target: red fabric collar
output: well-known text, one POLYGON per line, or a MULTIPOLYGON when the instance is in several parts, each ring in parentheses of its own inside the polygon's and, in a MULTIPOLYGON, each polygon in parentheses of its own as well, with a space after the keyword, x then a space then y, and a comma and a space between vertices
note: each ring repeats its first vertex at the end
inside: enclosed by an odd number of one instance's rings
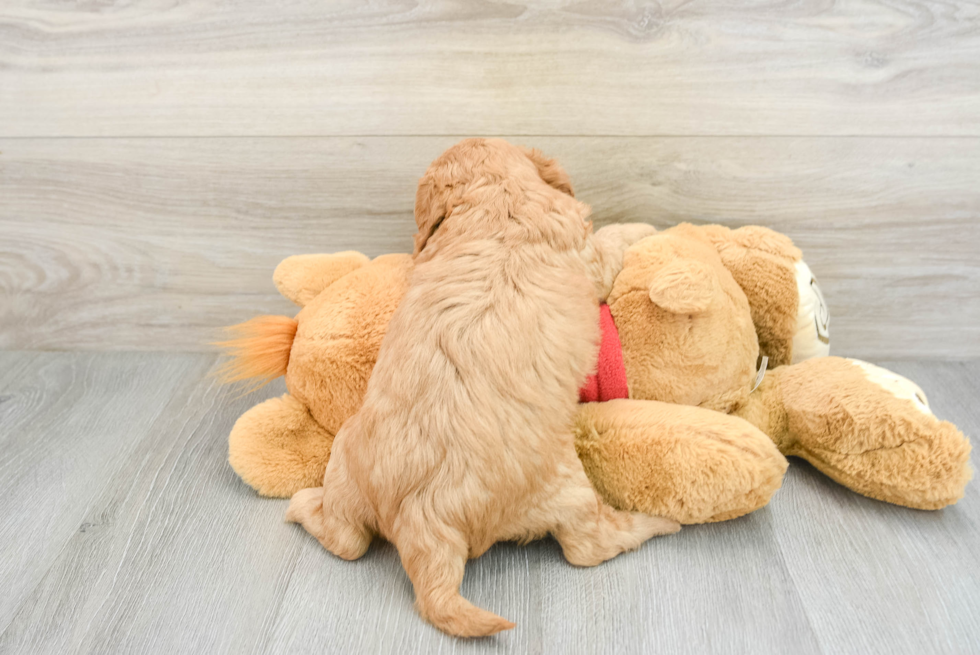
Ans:
POLYGON ((589 376, 580 390, 580 402, 596 402, 628 397, 628 386, 621 344, 616 326, 607 304, 600 304, 600 317, 601 339, 596 372, 589 376))

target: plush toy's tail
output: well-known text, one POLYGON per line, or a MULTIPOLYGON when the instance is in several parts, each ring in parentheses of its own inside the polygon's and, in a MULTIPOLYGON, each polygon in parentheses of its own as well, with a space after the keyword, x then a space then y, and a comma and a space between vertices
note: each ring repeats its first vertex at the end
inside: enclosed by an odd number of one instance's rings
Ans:
POLYGON ((212 344, 223 348, 231 359, 218 369, 217 375, 225 384, 252 379, 259 381, 257 388, 286 373, 292 345, 298 325, 296 320, 287 316, 269 315, 262 315, 245 322, 225 328, 234 338, 212 344))

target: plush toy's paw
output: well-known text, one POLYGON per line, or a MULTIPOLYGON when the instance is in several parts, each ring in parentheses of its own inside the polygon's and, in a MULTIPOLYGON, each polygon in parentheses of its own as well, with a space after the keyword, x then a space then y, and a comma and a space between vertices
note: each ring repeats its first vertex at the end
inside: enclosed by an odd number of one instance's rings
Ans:
POLYGON ((828 357, 811 360, 775 371, 786 415, 788 437, 783 446, 783 454, 803 457, 834 480, 866 496, 917 509, 937 509, 956 502, 963 494, 965 486, 972 476, 969 441, 953 424, 938 419, 933 415, 921 390, 909 380, 887 370, 856 360, 828 357))
POLYGON ((587 473, 596 489, 608 503, 620 509, 667 517, 683 524, 713 522, 737 517, 764 506, 780 485, 788 464, 768 437, 743 419, 702 408, 639 400, 615 400, 581 405, 576 420, 576 449, 587 473))
POLYGON ((288 394, 281 397, 270 399, 250 409, 236 421, 229 438, 229 462, 238 475, 262 496, 289 497, 301 489, 321 485, 334 437, 315 421, 305 406, 288 394))

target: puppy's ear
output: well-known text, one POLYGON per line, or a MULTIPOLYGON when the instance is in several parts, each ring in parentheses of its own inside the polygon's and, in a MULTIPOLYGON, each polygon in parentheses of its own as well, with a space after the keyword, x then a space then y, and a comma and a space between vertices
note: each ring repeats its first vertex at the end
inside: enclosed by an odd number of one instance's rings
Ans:
POLYGON ((414 248, 413 257, 417 256, 425 246, 428 240, 446 217, 447 208, 445 193, 440 193, 431 175, 427 174, 420 180, 417 190, 414 212, 418 230, 414 238, 414 248))
POLYGON ((558 164, 556 160, 546 157, 542 153, 536 149, 529 149, 525 148, 524 151, 526 155, 535 165, 541 178, 549 185, 573 197, 574 197, 574 191, 569 177, 562 167, 558 164))

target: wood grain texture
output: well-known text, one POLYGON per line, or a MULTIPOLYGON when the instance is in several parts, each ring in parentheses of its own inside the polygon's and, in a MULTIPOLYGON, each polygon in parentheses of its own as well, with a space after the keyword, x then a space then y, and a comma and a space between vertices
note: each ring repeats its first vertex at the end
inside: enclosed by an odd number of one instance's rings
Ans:
POLYGON ((202 375, 201 361, 213 359, 203 355, 174 355, 152 363, 136 354, 49 354, 25 355, 0 352, 0 367, 20 371, 15 378, 4 376, 4 386, 0 388, 0 560, 0 630, 7 626, 17 609, 75 532, 84 531, 83 518, 109 476, 119 468, 182 382, 202 375))
MULTIPOLYGON (((54 353, 27 356, 5 353, 0 364, 41 358, 45 374, 1 388, 0 392, 49 398, 83 380, 120 379, 120 362, 137 363, 141 378, 172 387, 165 395, 159 386, 135 383, 128 405, 140 405, 164 394, 169 401, 152 421, 127 421, 132 410, 120 401, 106 406, 104 422, 130 428, 107 431, 104 444, 120 449, 112 470, 71 490, 83 512, 70 515, 51 502, 35 513, 44 523, 61 516, 65 532, 52 559, 38 558, 35 542, 12 540, 0 560, 0 580, 15 575, 33 582, 7 606, 16 610, 0 628, 1 653, 173 652, 264 653, 632 653, 967 653, 980 644, 980 529, 980 493, 975 482, 958 505, 939 512, 918 512, 866 499, 839 487, 802 462, 793 461, 782 488, 767 507, 739 520, 688 528, 592 569, 568 566, 554 541, 498 545, 468 566, 462 592, 471 599, 518 622, 515 630, 487 640, 453 640, 420 621, 412 606, 412 591, 393 546, 379 541, 357 563, 334 559, 298 526, 281 523, 286 501, 261 499, 236 479, 226 462, 226 437, 236 417, 252 404, 282 391, 279 381, 245 399, 203 377, 212 358, 156 353, 85 355, 54 353), (193 373, 172 388, 173 371, 194 362, 193 373)), ((980 363, 883 363, 922 385, 939 416, 956 421, 967 434, 980 435, 980 416, 973 401, 980 390, 980 363)), ((52 450, 70 449, 77 436, 66 427, 82 424, 92 408, 78 401, 48 422, 52 450)), ((43 496, 50 484, 43 461, 27 461, 21 479, 43 496)), ((0 517, 27 508, 3 496, 0 517)))
POLYGON ((709 653, 714 652, 819 653, 818 643, 774 540, 770 517, 763 511, 746 520, 726 524, 722 530, 709 526, 686 527, 678 536, 650 541, 640 549, 590 569, 575 568, 565 562, 559 546, 550 539, 524 546, 500 543, 480 559, 469 563, 461 591, 468 599, 517 623, 517 629, 488 640, 468 642, 453 639, 420 622, 413 608, 414 594, 392 545, 377 542, 362 561, 351 564, 332 557, 310 539, 301 552, 270 643, 270 652, 315 653, 327 643, 338 652, 391 654, 444 652, 569 653, 709 653))
POLYGON ((12 383, 20 379, 21 376, 28 372, 30 368, 37 360, 40 355, 34 352, 3 352, 0 356, 0 395, 0 403, 6 402, 14 398, 13 394, 4 393, 7 386, 12 383))
MULTIPOLYGON (((276 264, 290 254, 358 249, 370 255, 411 250, 412 210, 417 179, 432 159, 457 140, 453 137, 381 137, 363 138, 0 140, 0 335, 0 348, 201 350, 218 336, 218 328, 263 313, 294 313, 295 307, 276 293, 270 278, 276 264)), ((830 303, 834 352, 863 357, 980 357, 980 205, 978 139, 798 138, 540 138, 515 140, 539 147, 564 162, 582 199, 593 206, 596 222, 645 221, 663 227, 682 221, 766 225, 789 234, 803 250, 830 303)))
POLYGON ((32 0, 11 0, 0 11, 0 136, 361 135, 365 134, 732 135, 980 135, 980 8, 972 1, 807 2, 733 1, 581 2, 577 0, 534 3, 394 0, 278 3, 189 0, 167 3, 43 3, 32 0))
MULTIPOLYGON (((302 540, 282 523, 283 501, 259 502, 227 465, 227 435, 235 419, 254 401, 282 392, 280 381, 245 400, 202 374, 176 392, 157 421, 138 435, 127 462, 111 478, 54 565, 47 572, 0 639, 0 652, 66 653, 71 652, 260 652, 286 587, 302 540)), ((143 356, 150 368, 165 362, 170 356, 143 356)))

